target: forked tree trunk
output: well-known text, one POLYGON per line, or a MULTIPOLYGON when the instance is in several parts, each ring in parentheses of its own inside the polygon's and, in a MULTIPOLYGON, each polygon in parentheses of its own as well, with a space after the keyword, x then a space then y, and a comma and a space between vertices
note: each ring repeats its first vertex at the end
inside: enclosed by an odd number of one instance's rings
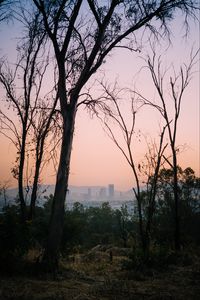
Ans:
POLYGON ((71 155, 73 138, 75 119, 76 111, 76 107, 72 107, 69 105, 67 105, 67 109, 63 117, 63 132, 60 159, 57 175, 55 190, 52 207, 51 214, 48 238, 43 259, 43 261, 48 270, 54 273, 58 267, 58 261, 61 241, 62 237, 64 221, 65 205, 66 194, 68 187, 68 182, 70 166, 70 159, 71 155))
POLYGON ((32 220, 35 214, 35 209, 37 197, 38 183, 39 179, 40 169, 42 158, 43 157, 39 158, 39 160, 37 160, 35 168, 35 173, 34 177, 33 188, 31 196, 30 208, 29 215, 29 220, 32 220))
POLYGON ((46 139, 49 129, 52 117, 55 111, 55 108, 57 104, 57 97, 52 109, 49 115, 47 123, 43 123, 43 128, 45 125, 45 128, 41 136, 37 138, 36 151, 35 173, 34 175, 33 188, 31 196, 30 208, 29 215, 29 220, 32 220, 35 214, 35 210, 37 197, 38 185, 40 174, 41 163, 42 163, 44 152, 44 147, 46 139))
POLYGON ((38 185, 40 173, 40 170, 44 152, 44 147, 45 139, 47 134, 47 130, 49 127, 50 122, 50 118, 49 117, 49 121, 46 127, 46 129, 42 136, 41 141, 39 139, 38 141, 36 149, 36 156, 35 171, 33 184, 33 188, 31 196, 30 208, 29 215, 29 220, 32 220, 35 214, 35 209, 37 197, 38 185))

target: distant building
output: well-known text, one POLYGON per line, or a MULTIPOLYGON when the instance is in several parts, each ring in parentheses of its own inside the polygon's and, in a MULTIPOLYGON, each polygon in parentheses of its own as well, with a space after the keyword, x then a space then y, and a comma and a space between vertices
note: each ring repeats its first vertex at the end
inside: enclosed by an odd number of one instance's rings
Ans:
POLYGON ((106 198, 106 189, 107 188, 104 187, 100 188, 99 193, 99 199, 105 200, 106 198))
POLYGON ((91 192, 91 188, 88 188, 88 200, 92 199, 91 198, 91 194, 92 196, 91 192))
POLYGON ((108 187, 108 197, 110 198, 114 198, 114 184, 109 184, 108 187))

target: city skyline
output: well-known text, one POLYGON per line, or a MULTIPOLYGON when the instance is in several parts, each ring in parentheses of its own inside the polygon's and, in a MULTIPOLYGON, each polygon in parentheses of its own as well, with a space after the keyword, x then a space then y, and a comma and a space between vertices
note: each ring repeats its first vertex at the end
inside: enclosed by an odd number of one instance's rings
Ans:
MULTIPOLYGON (((66 202, 65 200, 66 209, 72 209, 75 203, 81 203, 85 208, 94 207, 100 207, 103 203, 108 202, 110 206, 114 209, 120 209, 123 205, 127 204, 130 211, 135 207, 136 202, 133 191, 129 190, 124 192, 116 190, 113 184, 109 184, 106 186, 69 186, 69 189, 66 195, 66 202), (111 191, 108 189, 111 188, 111 191)), ((5 192, 0 195, 0 212, 4 206, 16 205, 17 188, 14 188, 5 190, 5 192)), ((41 185, 38 192, 37 205, 42 207, 50 195, 54 193, 55 186, 53 185, 45 186, 47 185, 41 185)), ((26 201, 29 202, 30 200, 30 194, 27 194, 26 201)))

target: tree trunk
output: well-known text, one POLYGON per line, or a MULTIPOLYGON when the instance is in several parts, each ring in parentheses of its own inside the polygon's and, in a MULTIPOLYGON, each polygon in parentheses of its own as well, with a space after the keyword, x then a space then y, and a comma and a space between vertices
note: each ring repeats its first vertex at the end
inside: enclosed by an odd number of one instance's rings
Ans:
POLYGON ((173 158, 173 162, 174 184, 173 188, 174 192, 174 196, 175 212, 175 225, 174 236, 175 250, 178 251, 179 251, 181 247, 180 236, 180 228, 179 211, 179 203, 178 186, 178 182, 177 167, 177 163, 175 150, 174 149, 173 158))
POLYGON ((18 183, 18 189, 20 205, 21 212, 21 216, 22 222, 25 222, 26 218, 26 204, 24 198, 23 181, 23 176, 24 166, 25 156, 26 138, 26 129, 23 128, 22 141, 20 152, 20 161, 19 166, 18 183))
POLYGON ((32 190, 30 206, 29 216, 29 220, 32 220, 35 214, 35 208, 37 197, 38 184, 40 169, 41 161, 42 157, 40 160, 40 158, 36 161, 35 172, 33 186, 33 190, 32 190))
MULTIPOLYGON (((37 141, 36 154, 35 173, 34 177, 33 188, 31 196, 30 208, 29 215, 29 220, 32 220, 34 216, 35 212, 35 208, 37 197, 38 184, 40 172, 40 169, 43 156, 44 150, 44 143, 47 132, 47 129, 43 134, 43 135, 40 142, 40 140, 37 141)), ((49 126, 45 127, 48 128, 48 127, 49 126)))
POLYGON ((64 221, 65 205, 66 194, 68 187, 68 182, 70 166, 70 160, 72 148, 73 136, 75 120, 76 111, 76 107, 74 106, 67 105, 67 109, 63 115, 63 132, 61 149, 59 166, 58 168, 57 177, 54 196, 53 200, 49 231, 47 242, 43 259, 43 261, 48 270, 54 273, 58 267, 58 262, 60 246, 62 237, 64 221))
POLYGON ((138 213, 139 217, 139 228, 141 243, 142 248, 144 256, 146 255, 146 237, 144 232, 143 223, 142 209, 141 198, 139 195, 137 198, 138 213))
POLYGON ((41 136, 37 138, 36 153, 35 172, 33 186, 33 190, 32 190, 29 215, 29 220, 32 220, 35 214, 35 209, 37 197, 38 184, 40 173, 40 169, 43 158, 45 141, 47 136, 50 125, 57 103, 57 97, 52 109, 49 115, 48 120, 45 126, 45 128, 41 136))

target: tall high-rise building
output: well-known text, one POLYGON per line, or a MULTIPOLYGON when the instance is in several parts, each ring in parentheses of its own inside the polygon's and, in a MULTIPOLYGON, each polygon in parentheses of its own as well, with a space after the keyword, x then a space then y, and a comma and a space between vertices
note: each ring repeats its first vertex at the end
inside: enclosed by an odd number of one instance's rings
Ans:
POLYGON ((114 198, 114 184, 109 184, 108 187, 108 197, 110 198, 114 198))

